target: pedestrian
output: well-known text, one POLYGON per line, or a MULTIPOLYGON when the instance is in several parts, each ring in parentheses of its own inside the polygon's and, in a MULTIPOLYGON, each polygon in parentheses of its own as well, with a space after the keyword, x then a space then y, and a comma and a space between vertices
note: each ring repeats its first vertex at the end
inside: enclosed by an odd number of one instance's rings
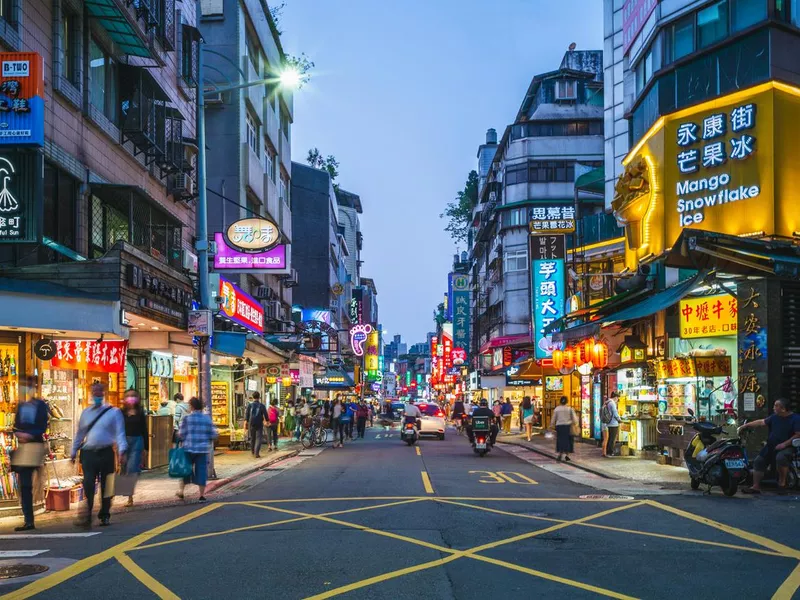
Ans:
POLYGON ((566 462, 572 461, 568 455, 574 451, 573 444, 573 427, 576 427, 578 423, 578 417, 574 410, 567 404, 568 400, 566 396, 560 397, 560 405, 554 409, 551 424, 552 428, 556 431, 556 450, 558 454, 557 460, 561 462, 563 454, 566 462))
POLYGON ((273 450, 277 451, 278 447, 278 425, 280 421, 281 411, 278 406, 278 402, 276 398, 272 398, 267 414, 269 422, 268 424, 267 435, 268 450, 273 450))
POLYGON ((356 412, 357 426, 357 437, 362 439, 365 437, 365 433, 366 423, 370 412, 365 400, 362 399, 356 412))
POLYGON ((17 473, 19 484, 21 505, 24 521, 22 526, 14 527, 17 532, 26 531, 35 529, 33 501, 33 482, 34 474, 38 472, 40 467, 33 464, 43 462, 45 452, 44 435, 48 426, 48 407, 44 401, 36 397, 37 377, 29 376, 24 379, 23 399, 18 405, 13 428, 18 444, 18 451, 23 451, 26 456, 26 464, 22 466, 15 466, 12 455, 12 470, 17 473))
POLYGON ((101 506, 98 516, 102 527, 110 524, 111 495, 106 493, 109 477, 115 473, 115 463, 114 446, 116 445, 121 464, 126 464, 127 440, 125 430, 125 421, 122 411, 105 403, 105 390, 102 384, 94 383, 91 388, 92 404, 82 411, 71 453, 71 458, 74 463, 80 450, 80 461, 83 472, 83 488, 86 501, 86 511, 76 520, 76 525, 83 527, 90 527, 97 480, 100 480, 101 506))
POLYGON ((509 434, 511 433, 511 424, 513 412, 513 406, 511 402, 510 398, 506 398, 501 408, 502 430, 503 428, 504 433, 509 434))
POLYGON ((295 404, 294 410, 295 422, 295 440, 300 441, 302 431, 304 415, 303 417, 303 411, 305 407, 305 403, 301 397, 295 404))
POLYGON ((156 413, 157 416, 172 416, 174 411, 170 406, 170 401, 166 399, 162 399, 160 403, 160 407, 156 413))
POLYGON ((345 432, 349 440, 353 441, 353 429, 355 417, 355 412, 352 407, 352 404, 342 400, 342 407, 341 420, 344 425, 345 432))
POLYGON ((500 400, 495 400, 493 404, 492 411, 493 412, 495 421, 499 429, 501 425, 502 417, 502 406, 500 400))
POLYGON ((533 405, 530 397, 525 396, 519 408, 520 432, 522 432, 523 424, 525 430, 527 441, 531 441, 534 412, 533 405))
POLYGON ((369 419, 370 427, 371 429, 374 425, 375 411, 376 411, 374 402, 369 403, 369 419))
POLYGON ((608 436, 606 451, 605 455, 612 458, 615 454, 615 448, 620 422, 620 416, 618 412, 616 400, 618 396, 617 392, 612 392, 607 402, 607 409, 610 415, 610 418, 607 424, 608 436))
POLYGON ((179 484, 178 498, 183 499, 186 484, 192 482, 199 487, 199 503, 205 503, 206 499, 204 495, 207 481, 208 455, 213 450, 213 441, 218 438, 218 433, 209 415, 203 413, 203 403, 198 397, 192 397, 189 402, 192 412, 182 419, 179 435, 183 448, 192 464, 193 474, 181 480, 179 484))
POLYGON ((180 393, 175 393, 174 398, 175 404, 173 414, 173 427, 174 431, 173 436, 173 443, 178 443, 178 432, 182 418, 191 411, 189 404, 184 401, 184 396, 180 393))
POLYGON ((601 451, 603 457, 608 457, 608 443, 609 435, 608 424, 610 421, 612 416, 608 404, 609 400, 606 396, 602 402, 599 413, 599 417, 601 428, 601 451))
POLYGON ((334 401, 332 407, 332 416, 331 423, 333 431, 334 442, 333 447, 337 448, 336 438, 337 432, 339 437, 338 447, 342 447, 345 433, 345 427, 342 418, 343 406, 341 398, 337 397, 334 401))
POLYGON ((767 467, 774 461, 778 477, 778 494, 785 494, 787 490, 787 478, 790 466, 796 451, 792 445, 793 440, 800 437, 800 415, 793 413, 790 408, 789 401, 784 398, 777 398, 773 405, 773 414, 763 419, 747 423, 739 428, 739 433, 744 429, 763 427, 768 427, 768 435, 766 444, 754 461, 753 472, 753 483, 751 487, 742 489, 743 493, 754 494, 761 494, 760 485, 767 467))
POLYGON ((293 401, 289 401, 286 408, 284 412, 284 429, 288 437, 293 437, 295 433, 295 425, 296 421, 295 416, 295 407, 293 401))
POLYGON ((248 433, 251 444, 251 453, 256 459, 260 458, 260 452, 263 441, 264 430, 264 426, 267 415, 265 407, 260 401, 260 393, 256 391, 252 395, 252 401, 246 410, 244 426, 248 433))
MULTIPOLYGON (((125 473, 129 475, 138 475, 142 470, 143 461, 149 449, 149 440, 147 420, 141 401, 140 395, 136 390, 130 389, 125 393, 124 402, 125 433, 128 446, 127 460, 125 464, 125 473)), ((133 506, 133 493, 128 498, 127 506, 133 506)))

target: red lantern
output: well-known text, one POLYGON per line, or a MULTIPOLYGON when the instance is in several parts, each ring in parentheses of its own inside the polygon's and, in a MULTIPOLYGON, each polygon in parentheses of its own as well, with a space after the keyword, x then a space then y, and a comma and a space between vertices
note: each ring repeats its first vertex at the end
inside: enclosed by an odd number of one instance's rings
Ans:
POLYGON ((594 344, 592 352, 592 362, 595 368, 605 368, 608 364, 609 353, 607 344, 604 342, 598 342, 594 344))
POLYGON ((563 367, 568 369, 572 369, 575 365, 575 352, 573 348, 566 348, 563 353, 563 367))
POLYGON ((562 369, 564 362, 564 351, 556 349, 552 353, 552 359, 553 367, 558 370, 562 369))
POLYGON ((592 361, 592 354, 594 343, 593 339, 586 339, 577 345, 576 350, 576 364, 579 366, 592 361))

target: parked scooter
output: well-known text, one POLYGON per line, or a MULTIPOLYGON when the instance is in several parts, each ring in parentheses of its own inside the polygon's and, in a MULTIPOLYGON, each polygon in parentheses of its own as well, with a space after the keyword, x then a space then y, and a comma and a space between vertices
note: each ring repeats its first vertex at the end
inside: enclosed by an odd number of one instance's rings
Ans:
POLYGON ((471 424, 473 439, 472 445, 475 453, 482 457, 492 449, 491 436, 491 418, 487 416, 473 416, 471 424))
POLYGON ((691 488, 697 490, 702 483, 708 486, 708 492, 715 486, 721 487, 725 496, 732 496, 736 494, 738 486, 746 480, 748 473, 748 460, 744 449, 739 438, 725 438, 718 440, 715 436, 722 434, 722 427, 708 422, 694 422, 691 427, 698 432, 693 438, 684 452, 684 457, 691 477, 691 488))
POLYGON ((405 442, 410 446, 416 443, 419 437, 416 421, 416 417, 406 417, 402 426, 400 434, 401 440, 405 442))

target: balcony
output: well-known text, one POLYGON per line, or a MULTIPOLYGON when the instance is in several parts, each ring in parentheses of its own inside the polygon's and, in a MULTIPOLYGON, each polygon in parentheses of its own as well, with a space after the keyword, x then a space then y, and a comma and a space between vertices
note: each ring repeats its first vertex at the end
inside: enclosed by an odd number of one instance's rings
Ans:
MULTIPOLYGON (((259 119, 263 119, 261 113, 263 107, 265 92, 265 85, 254 85, 247 88, 246 92, 253 109, 257 112, 259 119)), ((247 76, 249 82, 255 81, 263 79, 256 69, 248 56, 242 56, 242 70, 247 76)))
MULTIPOLYGON (((574 237, 574 244, 583 246, 618 238, 624 236, 624 229, 618 225, 613 215, 606 213, 598 213, 600 214, 588 215, 581 218, 578 223, 577 232, 574 237)), ((567 244, 571 247, 573 244, 567 244)))
POLYGON ((84 0, 88 17, 104 29, 123 55, 147 58, 156 58, 149 44, 147 30, 153 26, 153 20, 159 18, 159 14, 150 9, 160 10, 161 3, 155 0, 84 0))
POLYGON ((244 170, 243 178, 247 186, 258 199, 260 203, 264 204, 264 170, 262 161, 251 149, 246 142, 241 145, 242 158, 241 162, 244 170))

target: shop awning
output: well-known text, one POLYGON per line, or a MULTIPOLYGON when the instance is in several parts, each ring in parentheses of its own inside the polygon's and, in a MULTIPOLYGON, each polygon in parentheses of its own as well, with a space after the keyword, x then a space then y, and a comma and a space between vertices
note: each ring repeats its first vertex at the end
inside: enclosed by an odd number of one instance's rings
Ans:
POLYGON ((781 240, 749 238, 706 231, 685 229, 667 256, 665 262, 667 266, 676 268, 717 270, 722 273, 745 275, 774 275, 784 277, 800 277, 800 246, 792 240, 781 240))
POLYGON ((708 272, 703 270, 698 272, 692 277, 676 284, 667 289, 649 296, 630 306, 614 312, 606 312, 593 318, 591 322, 566 329, 553 335, 554 341, 569 341, 586 338, 596 335, 602 327, 634 321, 650 316, 675 304, 687 295, 704 280, 708 272))
POLYGON ((604 300, 584 309, 579 310, 569 314, 562 318, 555 321, 545 328, 545 334, 553 333, 553 340, 559 342, 568 342, 581 339, 595 335, 599 329, 599 315, 607 315, 626 307, 637 301, 645 298, 653 292, 649 287, 644 289, 626 291, 604 300), (581 324, 571 325, 577 321, 583 322, 581 324))
POLYGON ((314 376, 314 390, 328 391, 345 390, 355 387, 354 381, 350 374, 340 369, 336 369, 328 368, 323 375, 318 376, 314 376))
POLYGON ((108 34, 111 39, 125 55, 152 58, 152 54, 145 39, 140 35, 135 24, 131 22, 131 18, 125 11, 121 3, 115 0, 85 0, 85 5, 91 19, 95 20, 108 34))
POLYGON ((507 346, 518 346, 532 343, 530 334, 528 333, 515 335, 502 336, 490 339, 490 340, 482 345, 479 351, 479 354, 483 354, 492 349, 507 346))
POLYGON ((583 174, 576 179, 575 184, 576 190, 601 195, 605 193, 605 175, 603 167, 599 167, 583 174))
POLYGON ((281 363, 288 361, 288 354, 275 347, 260 336, 253 334, 247 334, 246 346, 244 355, 250 358, 258 364, 281 363))

